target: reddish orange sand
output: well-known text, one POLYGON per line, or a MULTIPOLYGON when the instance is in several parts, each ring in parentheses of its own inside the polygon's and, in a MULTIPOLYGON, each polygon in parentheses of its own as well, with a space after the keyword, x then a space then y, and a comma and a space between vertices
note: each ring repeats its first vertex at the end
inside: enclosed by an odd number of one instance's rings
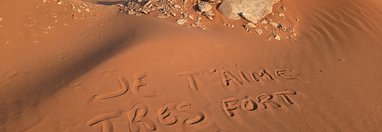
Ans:
POLYGON ((110 6, 70 0, 60 2, 49 0, 0 0, 0 131, 16 132, 20 131, 43 132, 74 132, 101 131, 105 132, 140 131, 204 131, 208 132, 223 131, 229 132, 252 131, 382 131, 382 0, 283 0, 287 5, 287 15, 298 19, 296 40, 268 41, 266 36, 259 36, 254 33, 246 33, 241 27, 229 28, 220 23, 230 21, 218 15, 216 21, 207 23, 207 30, 191 29, 178 25, 172 20, 160 19, 150 16, 130 16, 126 14, 119 14, 114 6, 110 6), (73 11, 72 5, 78 7, 84 3, 90 7, 89 11, 73 11))

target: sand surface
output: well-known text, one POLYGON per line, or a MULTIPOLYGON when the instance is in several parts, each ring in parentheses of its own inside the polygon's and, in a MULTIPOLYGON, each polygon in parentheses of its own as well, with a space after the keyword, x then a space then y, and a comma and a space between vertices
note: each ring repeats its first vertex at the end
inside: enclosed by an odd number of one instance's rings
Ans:
POLYGON ((119 1, 110 1, 98 2, 94 0, 81 1, 73 0, 0 0, 0 132, 72 132, 173 131, 204 131, 208 132, 273 131, 382 131, 382 0, 281 0, 287 8, 290 24, 296 27, 296 37, 292 39, 268 40, 268 36, 245 32, 240 25, 230 29, 221 23, 239 24, 244 21, 229 21, 217 13, 215 20, 206 22, 207 30, 186 27, 176 24, 174 19, 159 19, 149 15, 137 16, 118 13, 118 9, 114 5, 119 1), (299 22, 290 22, 297 18, 299 22))

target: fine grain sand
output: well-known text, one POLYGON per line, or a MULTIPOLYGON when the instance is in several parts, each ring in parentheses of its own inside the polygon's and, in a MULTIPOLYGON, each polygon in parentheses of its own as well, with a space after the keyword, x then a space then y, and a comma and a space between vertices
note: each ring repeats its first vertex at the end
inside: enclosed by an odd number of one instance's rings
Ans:
POLYGON ((218 14, 214 21, 207 22, 205 31, 175 24, 175 19, 159 19, 149 15, 137 16, 118 13, 118 9, 114 6, 118 1, 99 2, 92 0, 83 1, 73 0, 0 0, 0 132, 84 132, 161 131, 165 132, 176 131, 234 132, 259 131, 382 131, 382 0, 282 0, 288 10, 286 16, 292 16, 290 22, 297 18, 299 22, 295 23, 297 36, 293 39, 270 40, 266 37, 246 32, 239 26, 235 28, 228 28, 221 23, 228 22, 240 25, 244 21, 230 21, 218 14))

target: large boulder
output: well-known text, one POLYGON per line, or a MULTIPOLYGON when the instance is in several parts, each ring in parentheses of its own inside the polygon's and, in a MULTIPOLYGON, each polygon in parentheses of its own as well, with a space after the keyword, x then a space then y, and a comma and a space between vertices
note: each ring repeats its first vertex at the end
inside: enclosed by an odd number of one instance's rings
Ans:
POLYGON ((239 19, 242 17, 247 20, 254 23, 258 23, 258 21, 264 17, 272 12, 273 5, 279 1, 280 0, 223 0, 221 4, 218 8, 219 11, 225 16, 231 19, 239 19))

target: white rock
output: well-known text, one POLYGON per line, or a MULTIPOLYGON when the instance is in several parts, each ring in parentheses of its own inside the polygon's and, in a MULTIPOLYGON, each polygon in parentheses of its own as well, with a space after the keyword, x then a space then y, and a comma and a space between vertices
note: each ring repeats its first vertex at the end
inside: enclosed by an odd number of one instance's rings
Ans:
POLYGON ((256 33, 259 33, 257 34, 262 35, 263 34, 263 30, 261 29, 255 29, 256 33))
POLYGON ((223 0, 221 4, 218 9, 223 15, 231 19, 240 19, 240 17, 241 17, 251 22, 256 23, 261 19, 272 12, 273 5, 279 1, 280 0, 223 0))
POLYGON ((198 8, 199 11, 202 12, 207 12, 211 11, 212 7, 208 2, 201 1, 201 2, 197 4, 198 8))
POLYGON ((281 40, 281 37, 280 36, 276 34, 274 37, 275 40, 281 40))
POLYGON ((273 22, 269 22, 269 24, 276 28, 279 26, 279 23, 273 22))
POLYGON ((179 19, 175 22, 180 25, 184 25, 187 21, 186 19, 179 19))

